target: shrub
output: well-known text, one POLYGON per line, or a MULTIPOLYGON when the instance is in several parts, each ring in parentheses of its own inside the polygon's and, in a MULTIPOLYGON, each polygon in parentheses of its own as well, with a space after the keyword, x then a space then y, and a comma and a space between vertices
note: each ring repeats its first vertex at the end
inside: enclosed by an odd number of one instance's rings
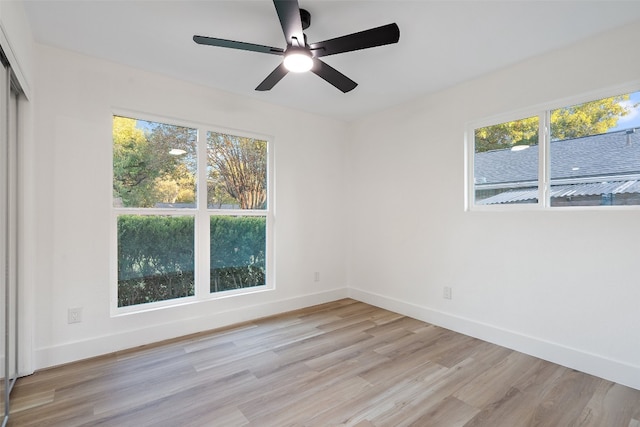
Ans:
POLYGON ((126 306, 194 295, 194 217, 187 217, 122 215, 118 217, 118 306, 126 306))
POLYGON ((210 292, 214 292, 249 287, 265 285, 266 217, 248 217, 214 216, 210 220, 210 257, 211 261, 210 292))
MULTIPOLYGON (((195 225, 193 216, 121 215, 118 219, 118 307, 161 301, 195 295, 194 261, 194 243, 195 225)), ((266 217, 211 216, 210 224, 210 292, 214 292, 265 285, 266 217)))

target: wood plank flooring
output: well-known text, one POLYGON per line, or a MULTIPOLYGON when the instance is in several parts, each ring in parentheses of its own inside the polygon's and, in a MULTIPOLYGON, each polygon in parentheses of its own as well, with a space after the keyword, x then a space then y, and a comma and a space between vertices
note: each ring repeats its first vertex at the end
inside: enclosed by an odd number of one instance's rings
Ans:
POLYGON ((640 427, 640 391, 623 386, 356 301, 346 299, 248 323, 44 370, 19 380, 15 386, 9 426, 261 426, 435 426, 506 426, 569 426, 640 427))

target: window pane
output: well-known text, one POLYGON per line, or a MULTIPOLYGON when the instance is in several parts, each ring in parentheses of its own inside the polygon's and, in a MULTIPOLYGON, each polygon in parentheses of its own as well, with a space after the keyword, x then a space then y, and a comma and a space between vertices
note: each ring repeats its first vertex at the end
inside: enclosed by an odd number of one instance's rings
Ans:
POLYGON ((267 141, 212 132, 208 132, 207 137, 208 172, 207 179, 208 191, 207 202, 210 209, 246 209, 259 210, 266 209, 267 199, 267 141))
POLYGON ((216 292, 265 285, 265 272, 266 264, 265 260, 266 246, 266 217, 230 216, 211 216, 210 221, 210 292, 216 292))
POLYGON ((476 129, 474 133, 474 181, 475 203, 481 205, 508 204, 537 203, 538 199, 538 136, 539 120, 537 116, 476 129))
POLYGON ((154 302, 190 296, 194 296, 194 217, 188 216, 173 217, 157 216, 120 215, 118 219, 118 307, 154 302))
POLYGON ((550 155, 551 183, 551 206, 640 205, 640 117, 638 106, 640 99, 640 92, 627 94, 598 100, 551 111, 551 132, 550 155))
POLYGON ((113 116, 113 202, 115 207, 156 208, 194 208, 196 199, 196 147, 197 133, 196 129, 134 119, 117 116, 113 116))

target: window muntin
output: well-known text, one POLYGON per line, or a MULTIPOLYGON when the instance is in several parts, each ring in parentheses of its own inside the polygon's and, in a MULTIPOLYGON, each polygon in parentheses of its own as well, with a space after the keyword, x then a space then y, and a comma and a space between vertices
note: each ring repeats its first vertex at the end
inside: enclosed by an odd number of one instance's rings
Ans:
POLYGON ((202 126, 181 126, 113 115, 113 204, 115 261, 112 265, 116 283, 112 297, 112 314, 143 310, 158 306, 169 306, 187 300, 197 301, 219 295, 243 293, 272 288, 270 272, 269 238, 271 215, 269 208, 269 152, 267 139, 219 132, 202 126))
POLYGON ((472 129, 472 157, 469 161, 473 165, 470 185, 470 207, 491 207, 527 203, 545 207, 574 206, 640 205, 640 91, 539 112, 541 134, 533 138, 540 141, 536 150, 531 150, 535 144, 529 139, 532 132, 524 132, 522 137, 514 136, 531 118, 502 123, 472 129), (520 145, 530 146, 517 152, 520 145), (533 166, 539 155, 538 168, 533 166), (523 144, 513 140, 525 140, 523 144))
POLYGON ((476 204, 509 204, 538 203, 538 140, 539 118, 536 116, 483 127, 474 130, 474 199, 476 204))

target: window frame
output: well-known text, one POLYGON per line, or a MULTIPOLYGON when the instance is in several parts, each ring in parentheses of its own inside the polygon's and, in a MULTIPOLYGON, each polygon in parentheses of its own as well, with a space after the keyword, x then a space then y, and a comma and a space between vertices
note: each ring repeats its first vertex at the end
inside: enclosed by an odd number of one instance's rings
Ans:
POLYGON ((640 205, 606 205, 574 206, 551 206, 550 191, 551 186, 550 131, 550 111, 614 96, 640 91, 640 80, 620 85, 606 88, 556 100, 542 104, 469 122, 465 125, 464 140, 464 166, 465 170, 464 211, 533 211, 542 210, 547 211, 614 210, 640 210, 640 205), (534 116, 539 116, 538 167, 538 199, 537 203, 485 205, 479 205, 475 203, 475 172, 474 168, 475 152, 475 130, 480 128, 518 120, 534 116))
MULTIPOLYGON (((110 277, 109 281, 110 295, 110 313, 111 317, 151 311, 225 298, 275 290, 274 225, 275 221, 274 212, 275 193, 274 188, 274 137, 249 131, 228 128, 200 122, 184 120, 131 110, 112 108, 110 117, 111 124, 114 116, 128 117, 134 119, 196 129, 197 170, 196 175, 196 208, 145 208, 115 207, 113 201, 113 187, 111 186, 109 201, 110 205, 110 277), (117 224, 119 215, 164 216, 194 216, 194 295, 155 302, 118 307, 118 240, 117 224), (261 140, 267 142, 267 170, 266 177, 267 199, 265 209, 256 210, 238 209, 217 209, 209 208, 207 202, 207 132, 213 132, 261 140), (215 292, 210 292, 210 240, 210 216, 256 216, 266 218, 265 255, 265 285, 215 292)), ((113 182, 113 142, 111 142, 110 170, 110 182, 113 182)))

